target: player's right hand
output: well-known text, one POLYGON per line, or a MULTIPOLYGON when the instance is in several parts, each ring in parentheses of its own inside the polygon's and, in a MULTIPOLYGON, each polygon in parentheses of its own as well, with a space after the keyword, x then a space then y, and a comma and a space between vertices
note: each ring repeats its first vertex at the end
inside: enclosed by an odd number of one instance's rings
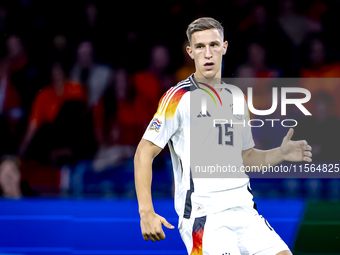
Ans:
POLYGON ((159 215, 154 212, 150 212, 150 213, 141 214, 141 229, 144 240, 147 241, 150 239, 153 243, 156 239, 158 241, 163 240, 165 239, 165 235, 163 231, 162 226, 163 225, 169 229, 173 229, 176 228, 169 223, 168 223, 165 218, 159 215))

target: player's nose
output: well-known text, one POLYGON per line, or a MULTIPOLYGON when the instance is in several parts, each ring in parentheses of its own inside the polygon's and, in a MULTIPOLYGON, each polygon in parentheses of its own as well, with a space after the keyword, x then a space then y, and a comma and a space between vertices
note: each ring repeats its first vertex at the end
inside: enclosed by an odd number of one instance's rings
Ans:
POLYGON ((208 45, 205 49, 205 58, 210 59, 212 56, 212 54, 209 46, 208 45))

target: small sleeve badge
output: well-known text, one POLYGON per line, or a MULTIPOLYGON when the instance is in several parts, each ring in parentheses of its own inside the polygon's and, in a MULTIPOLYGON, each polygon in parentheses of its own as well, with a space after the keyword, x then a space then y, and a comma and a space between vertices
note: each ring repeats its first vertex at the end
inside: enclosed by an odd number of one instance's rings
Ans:
POLYGON ((162 120, 161 122, 158 118, 154 118, 151 123, 149 130, 153 130, 158 133, 162 124, 162 120))

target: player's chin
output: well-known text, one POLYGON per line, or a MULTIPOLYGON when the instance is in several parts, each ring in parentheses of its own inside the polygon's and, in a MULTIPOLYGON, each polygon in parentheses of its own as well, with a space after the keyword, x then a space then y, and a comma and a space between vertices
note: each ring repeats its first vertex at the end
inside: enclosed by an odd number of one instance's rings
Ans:
POLYGON ((212 78, 216 77, 217 72, 214 70, 204 70, 206 71, 202 72, 204 76, 204 77, 210 79, 208 78, 212 78))

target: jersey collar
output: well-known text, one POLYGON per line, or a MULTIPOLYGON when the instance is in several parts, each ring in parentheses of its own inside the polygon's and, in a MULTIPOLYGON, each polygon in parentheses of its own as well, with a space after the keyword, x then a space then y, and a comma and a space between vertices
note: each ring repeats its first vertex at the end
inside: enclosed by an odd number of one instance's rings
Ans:
POLYGON ((199 87, 194 77, 194 75, 193 73, 190 77, 189 75, 189 79, 193 85, 197 88, 199 88, 199 87))
MULTIPOLYGON (((200 88, 197 83, 194 77, 194 72, 190 77, 189 75, 189 79, 193 85, 197 88, 200 88)), ((223 84, 226 84, 221 78, 221 81, 219 81, 223 84)))

